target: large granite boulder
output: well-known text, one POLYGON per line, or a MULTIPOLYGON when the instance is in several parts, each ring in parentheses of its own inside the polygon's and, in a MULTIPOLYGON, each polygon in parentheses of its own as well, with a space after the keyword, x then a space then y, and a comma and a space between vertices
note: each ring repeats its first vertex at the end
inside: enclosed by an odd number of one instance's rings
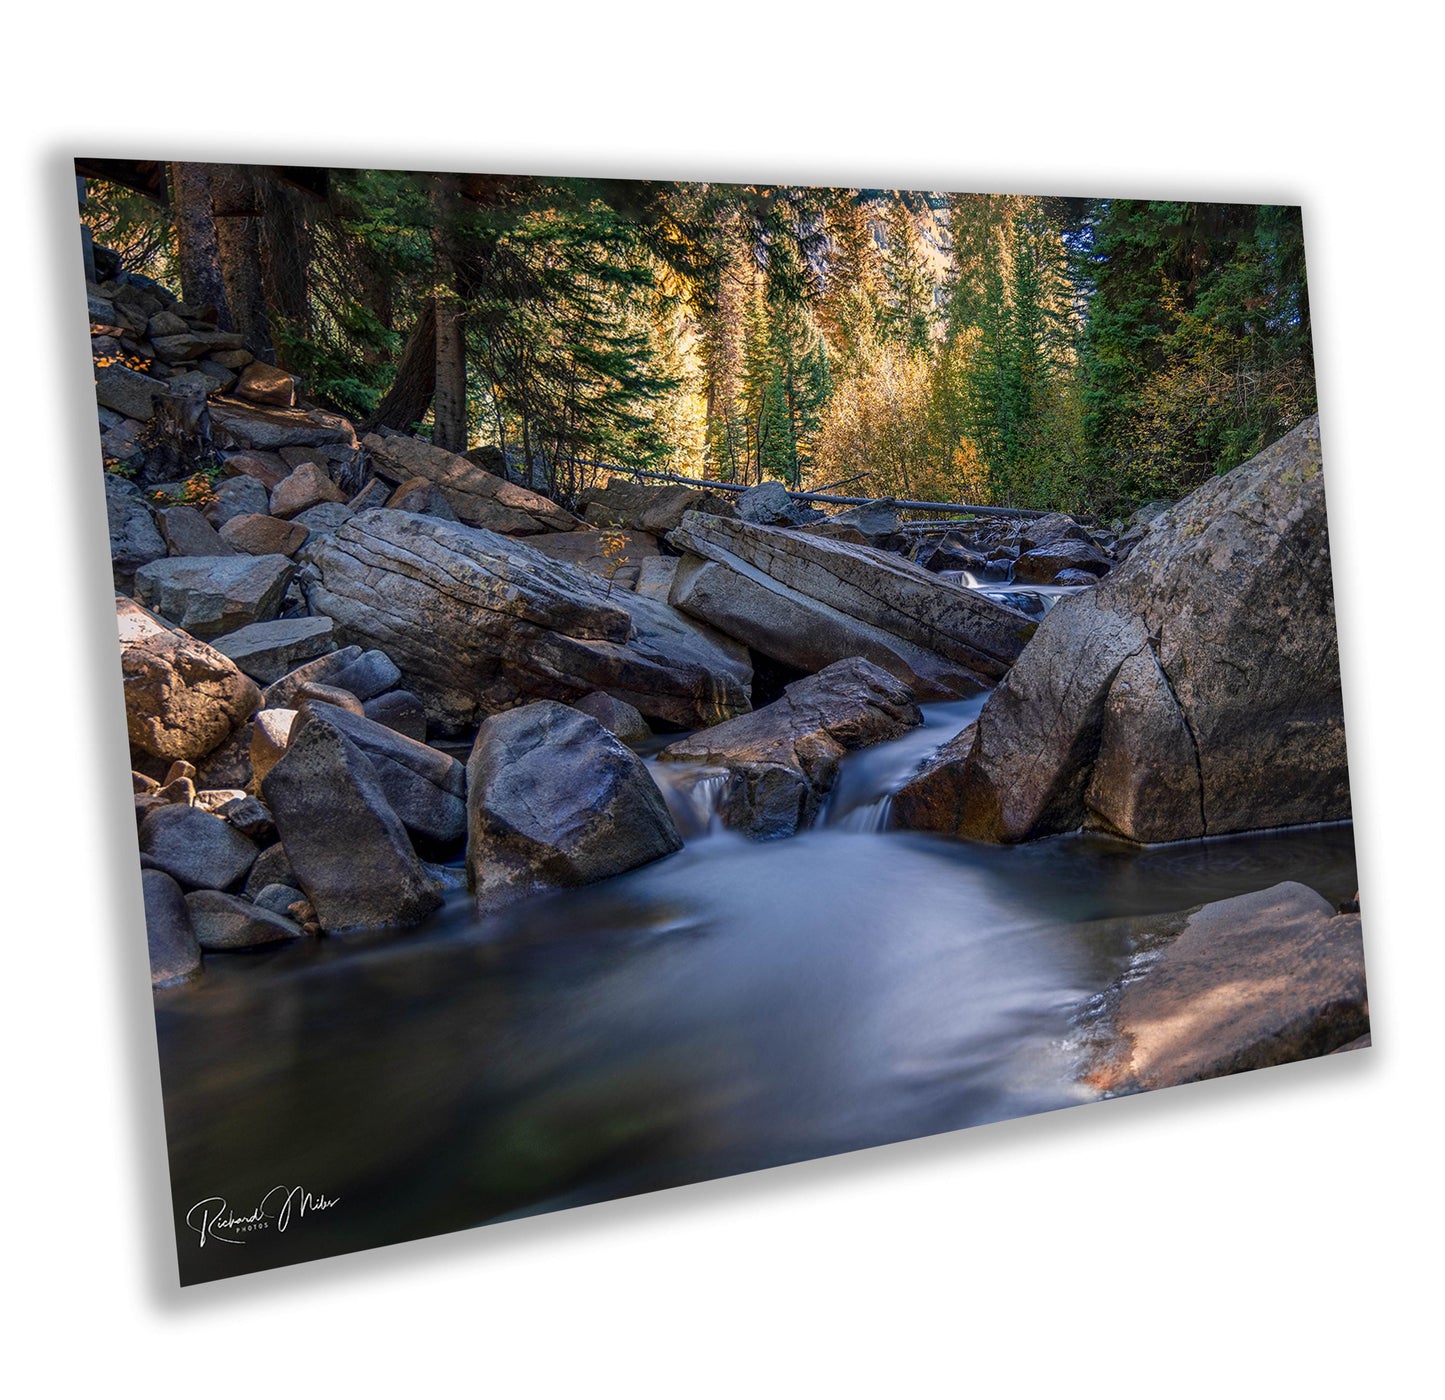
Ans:
POLYGON ((526 535, 572 530, 580 525, 578 518, 550 500, 496 476, 467 460, 421 439, 384 429, 366 436, 362 443, 369 453, 375 473, 399 486, 419 477, 437 485, 460 522, 504 534, 526 535))
POLYGON ((1314 1057, 1345 1047, 1369 1032, 1369 1022, 1360 915, 1339 913, 1315 891, 1292 881, 1271 888, 1206 905, 1189 915, 1180 933, 1153 956, 1140 976, 1123 984, 1112 1019, 1120 1043, 1106 1066, 1090 1078, 1103 1087, 1153 1089, 1314 1057))
POLYGON ((950 784, 956 803, 927 802, 928 826, 979 839, 1013 842, 1090 825, 1145 843, 1346 818, 1350 810, 1332 586, 1317 419, 1310 418, 1249 462, 1200 488, 1156 521, 1124 564, 1094 589, 1062 599, 979 716, 974 743, 949 775, 933 764, 917 781, 950 784))
POLYGON ((313 716, 262 780, 262 793, 271 811, 295 881, 313 905, 321 926, 329 932, 412 925, 440 906, 443 897, 423 867, 401 821, 388 802, 372 762, 340 729, 320 716, 313 716))
POLYGON ((563 534, 557 533, 529 538, 528 545, 549 557, 596 574, 612 585, 614 593, 619 588, 635 589, 644 559, 659 557, 660 551, 653 536, 645 532, 618 528, 614 529, 581 529, 563 534))
POLYGON ((881 498, 835 514, 802 528, 808 533, 891 551, 901 549, 907 541, 901 531, 896 501, 888 498, 881 498))
POLYGON ((788 836, 811 825, 836 778, 839 761, 845 752, 895 737, 921 722, 922 716, 911 692, 884 669, 860 657, 835 663, 786 687, 782 698, 754 712, 689 736, 665 748, 659 756, 664 761, 697 763, 725 769, 728 777, 717 808, 724 824, 759 839, 788 836))
POLYGON ((308 546, 316 575, 307 588, 312 612, 333 617, 343 641, 381 649, 399 666, 407 687, 422 698, 439 733, 462 733, 489 714, 535 697, 570 701, 600 688, 637 708, 645 717, 687 727, 710 724, 748 710, 751 669, 744 651, 656 601, 618 589, 608 598, 605 582, 501 535, 419 515, 377 509, 361 513, 316 547, 308 546))
POLYGON ((140 601, 199 638, 207 639, 235 631, 249 624, 274 619, 280 611, 286 590, 295 572, 295 564, 281 555, 237 555, 208 558, 175 557, 155 560, 137 569, 135 584, 140 601))
POLYGON ((863 656, 884 668, 926 701, 974 695, 1015 661, 1037 625, 1015 611, 893 555, 867 547, 800 531, 774 528, 690 513, 667 542, 685 556, 674 578, 670 601, 677 607, 778 662, 809 672, 851 656, 863 656))
POLYGON ((480 911, 490 912, 536 892, 582 886, 636 868, 680 849, 683 844, 661 794, 642 761, 590 716, 556 702, 540 701, 490 717, 480 726, 467 766, 467 874, 480 911))
POLYGON ((345 504, 347 496, 316 463, 308 461, 296 466, 291 473, 271 490, 269 500, 269 514, 283 520, 289 520, 307 510, 323 503, 345 504))
POLYGON ((118 597, 116 602, 128 736, 133 747, 160 759, 198 762, 221 744, 260 705, 260 689, 229 658, 183 631, 171 627, 130 600, 118 597))

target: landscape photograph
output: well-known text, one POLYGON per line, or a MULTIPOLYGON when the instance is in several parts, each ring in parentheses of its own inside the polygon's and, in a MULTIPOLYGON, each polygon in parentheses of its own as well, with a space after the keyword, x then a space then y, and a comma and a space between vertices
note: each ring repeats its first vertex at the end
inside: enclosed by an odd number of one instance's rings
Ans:
POLYGON ((91 158, 74 162, 98 433, 94 473, 105 502, 180 1282, 193 1284, 1368 1047, 1370 1034, 1302 213, 1294 205, 91 158))

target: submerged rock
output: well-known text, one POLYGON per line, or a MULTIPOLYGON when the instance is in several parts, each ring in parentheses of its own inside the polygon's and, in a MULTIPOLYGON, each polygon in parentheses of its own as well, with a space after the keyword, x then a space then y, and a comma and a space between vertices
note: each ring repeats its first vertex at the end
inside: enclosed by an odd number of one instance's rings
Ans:
POLYGON ((839 761, 845 752, 896 737, 922 722, 922 716, 911 692, 885 670, 862 658, 850 658, 786 687, 784 697, 757 711, 690 736, 667 747, 658 757, 666 761, 691 762, 725 768, 730 775, 717 809, 725 825, 760 839, 789 836, 811 824, 836 777, 839 761))
POLYGON ((982 710, 973 745, 952 780, 958 801, 950 813, 932 805, 929 827, 985 840, 1014 841, 1092 826, 1146 843, 1346 818, 1350 810, 1333 598, 1317 420, 1312 417, 1249 462, 1203 486, 1156 521, 1124 564, 1095 588, 1060 600, 1040 626, 1037 636, 982 710))
POLYGON ((480 910, 492 911, 538 891, 584 886, 653 861, 681 848, 683 844, 661 794, 641 760, 590 716, 556 702, 540 701, 490 717, 480 727, 467 766, 467 874, 480 910))
POLYGON ((685 555, 670 593, 673 604, 780 663, 809 672, 850 656, 865 656, 904 683, 922 700, 949 699, 975 694, 1016 660, 1037 625, 1011 609, 891 554, 807 533, 689 514, 667 542, 685 555))
POLYGON ((602 688, 649 718, 688 727, 708 724, 749 709, 750 666, 744 651, 650 598, 618 590, 610 596, 597 577, 553 560, 511 538, 428 517, 378 509, 355 516, 312 554, 317 576, 307 589, 313 612, 333 617, 344 640, 379 648, 398 665, 407 688, 421 697, 440 733, 461 733, 488 714, 536 697, 570 701, 602 688))
POLYGON ((404 826, 388 802, 373 764, 343 732, 324 718, 313 716, 262 780, 263 796, 271 811, 295 880, 314 907, 321 926, 331 932, 412 925, 440 906, 442 897, 419 861, 404 826))
POLYGON ((1123 986, 1112 1021, 1121 1041, 1118 1055, 1092 1079, 1103 1087, 1153 1089, 1314 1057, 1345 1046, 1368 1033, 1369 1023, 1359 914, 1337 914, 1325 899, 1302 884, 1286 882, 1269 889, 1205 905, 1188 916, 1181 932, 1153 957, 1141 976, 1123 986))

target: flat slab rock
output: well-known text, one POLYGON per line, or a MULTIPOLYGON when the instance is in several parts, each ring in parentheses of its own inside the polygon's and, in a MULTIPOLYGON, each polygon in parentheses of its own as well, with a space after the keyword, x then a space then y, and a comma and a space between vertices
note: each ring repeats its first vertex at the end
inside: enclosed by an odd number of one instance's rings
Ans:
POLYGON ((436 518, 382 509, 362 512, 308 552, 317 577, 307 585, 312 611, 334 618, 341 640, 383 650, 400 670, 406 687, 422 699, 439 734, 461 734, 488 715, 536 698, 570 701, 602 689, 649 718, 690 728, 711 724, 750 709, 751 667, 744 649, 655 600, 616 589, 609 598, 605 583, 584 570, 553 560, 515 539, 436 518))
POLYGON ((1103 1087, 1153 1089, 1329 1054, 1368 1034, 1369 1020, 1359 914, 1338 914, 1317 892, 1292 881, 1261 891, 1206 905, 1189 915, 1180 934, 1157 954, 1141 978, 1123 986, 1113 1020, 1121 1042, 1119 1059, 1093 1080, 1103 1087))
POLYGON ((982 595, 886 552, 814 534, 689 513, 667 541, 684 556, 670 595, 674 604, 780 662, 809 669, 854 655, 867 656, 928 700, 975 695, 987 682, 1005 674, 1036 629, 1036 623, 982 595), (711 571, 692 561, 715 564, 711 571))
POLYGON ((725 825, 760 840, 788 836, 812 824, 836 777, 839 761, 845 752, 896 737, 921 723, 922 716, 911 692, 881 667, 861 658, 850 658, 786 687, 783 697, 757 711, 689 736, 665 748, 658 757, 664 761, 697 763, 725 768, 729 776, 717 808, 725 825))
POLYGON ((297 617, 254 623, 214 639, 215 649, 232 659, 244 672, 262 685, 270 685, 301 664, 335 650, 334 623, 327 617, 297 617))

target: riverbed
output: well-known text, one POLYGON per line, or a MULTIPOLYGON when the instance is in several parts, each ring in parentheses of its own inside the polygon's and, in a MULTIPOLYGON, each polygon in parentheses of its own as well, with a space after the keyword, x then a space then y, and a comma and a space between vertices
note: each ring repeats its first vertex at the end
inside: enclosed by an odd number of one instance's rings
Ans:
POLYGON ((818 828, 785 841, 750 843, 709 819, 707 786, 667 785, 688 844, 672 857, 586 889, 547 894, 480 921, 460 891, 424 926, 402 933, 314 941, 207 960, 203 980, 157 995, 157 1020, 183 1278, 196 1281, 1068 1106, 1098 1097, 1082 1080, 1091 1007, 1138 952, 1136 920, 1294 879, 1339 902, 1357 889, 1349 824, 1145 848, 1086 834, 1003 848, 887 830, 887 796, 923 758, 976 715, 983 698, 925 708, 926 728, 847 758, 818 828), (275 1186, 299 1187, 335 1205, 200 1245, 194 1204, 217 1197, 242 1215, 275 1186))

